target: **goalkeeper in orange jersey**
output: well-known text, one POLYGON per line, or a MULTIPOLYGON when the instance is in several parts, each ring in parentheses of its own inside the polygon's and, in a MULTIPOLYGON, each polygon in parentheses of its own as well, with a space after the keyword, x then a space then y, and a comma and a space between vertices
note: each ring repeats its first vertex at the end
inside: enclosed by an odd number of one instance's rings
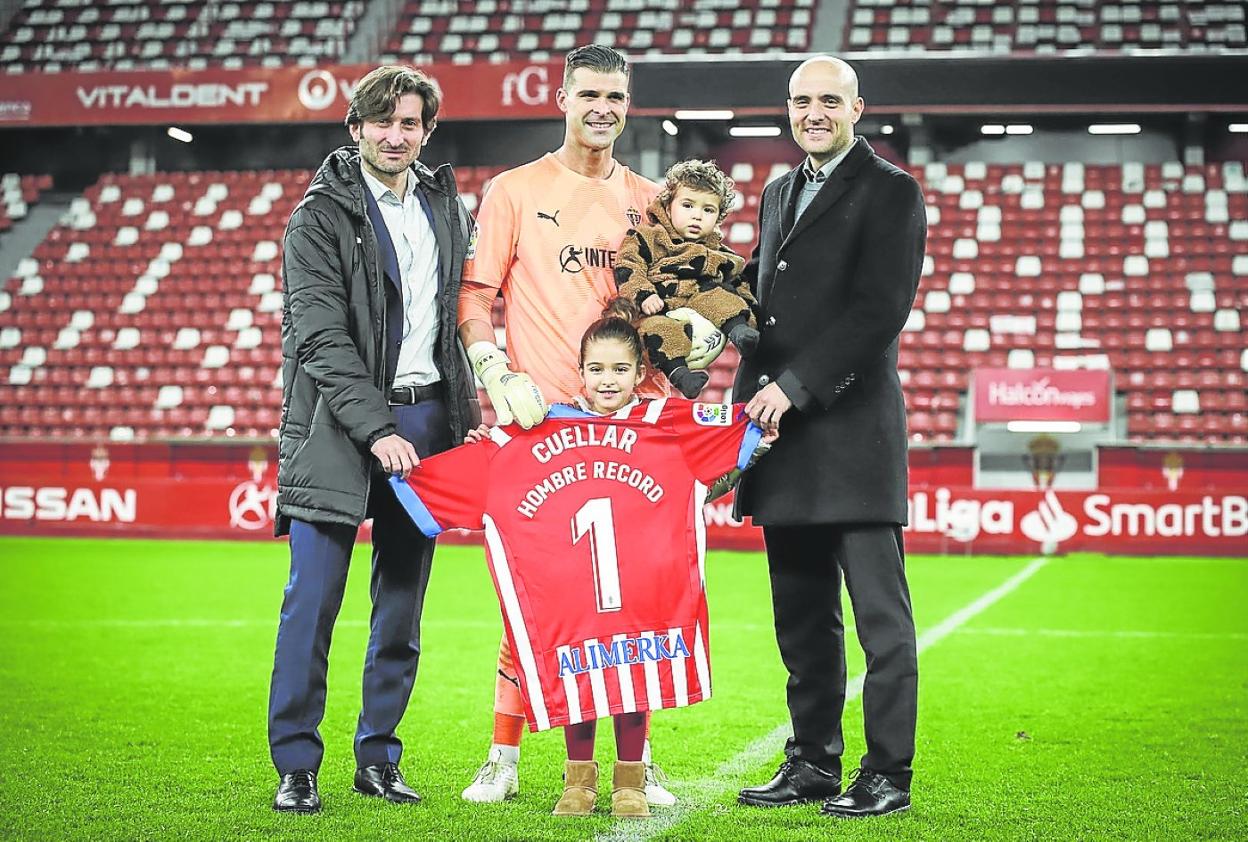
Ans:
MULTIPOLYGON (((616 293, 612 267, 626 232, 640 222, 643 212, 660 188, 613 158, 614 143, 625 125, 629 101, 629 68, 622 55, 607 47, 592 45, 576 49, 567 55, 562 87, 556 91, 556 102, 565 115, 565 137, 560 149, 496 176, 483 198, 465 270, 458 315, 458 332, 501 424, 515 421, 527 429, 543 420, 547 401, 573 401, 583 389, 578 360, 582 335, 616 293), (502 292, 507 351, 500 350, 491 320, 491 306, 502 292)), ((493 742, 487 759, 462 797, 475 802, 501 802, 518 792, 518 759, 524 707, 505 637, 499 655, 493 742)), ((694 313, 695 364, 707 365, 723 346, 722 333, 694 313)), ((675 798, 662 785, 659 770, 651 763, 648 739, 644 748, 647 802, 659 806, 675 804, 675 798)), ((653 397, 667 395, 666 385, 649 378, 638 387, 639 395, 653 397)))

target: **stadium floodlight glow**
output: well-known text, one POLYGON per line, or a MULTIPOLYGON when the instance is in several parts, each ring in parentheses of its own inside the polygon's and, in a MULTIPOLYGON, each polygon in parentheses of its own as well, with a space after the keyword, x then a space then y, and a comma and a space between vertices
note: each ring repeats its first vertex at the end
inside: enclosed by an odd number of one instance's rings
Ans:
POLYGON ((1142 131, 1139 124, 1128 123, 1130 124, 1093 124, 1088 126, 1088 132, 1093 135, 1129 135, 1138 134, 1142 131))
POLYGON ((670 119, 664 119, 661 124, 663 131, 670 136, 677 136, 679 132, 678 126, 670 119))
POLYGON ((730 110, 700 109, 693 109, 691 110, 677 110, 674 115, 677 120, 688 120, 692 121, 696 120, 709 121, 728 121, 734 119, 734 112, 730 110))
POLYGON ((1248 133, 1248 123, 1230 123, 1227 130, 1232 133, 1248 133))
POLYGON ((880 133, 883 135, 890 135, 894 133, 894 127, 890 124, 883 124, 880 129, 880 133))
POLYGON ((183 129, 172 126, 167 129, 167 135, 171 138, 186 143, 190 143, 193 139, 193 135, 189 132, 183 129))
POLYGON ((1008 135, 1029 135, 1033 133, 1033 126, 1026 124, 1010 124, 1005 127, 1005 133, 1008 135))
POLYGON ((1006 132, 1006 126, 999 124, 986 124, 981 126, 980 130, 982 135, 991 136, 995 136, 1004 135, 1006 132))
POLYGON ((1006 426, 1008 432, 1029 433, 1076 433, 1081 431, 1081 422, 1070 421, 1009 421, 1006 426))
POLYGON ((729 129, 730 136, 737 137, 778 137, 781 133, 781 129, 777 126, 734 126, 729 129))

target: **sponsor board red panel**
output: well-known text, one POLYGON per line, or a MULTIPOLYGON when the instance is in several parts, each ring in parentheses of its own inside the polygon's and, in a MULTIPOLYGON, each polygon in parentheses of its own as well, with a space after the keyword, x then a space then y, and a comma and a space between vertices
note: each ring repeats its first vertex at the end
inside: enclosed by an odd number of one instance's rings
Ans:
MULTIPOLYGON (((148 71, 111 71, 92 73, 41 73, 0 76, 0 126, 127 125, 286 123, 340 123, 345 117, 352 90, 371 65, 326 65, 314 68, 299 67, 148 71)), ((553 92, 561 84, 561 62, 536 63, 443 65, 422 68, 441 85, 444 100, 438 116, 441 120, 558 118, 553 92)))
POLYGON ((1102 487, 1191 492, 1199 490, 1238 489, 1239 493, 1248 492, 1248 450, 1233 449, 1190 449, 1160 446, 1142 447, 1103 447, 1098 450, 1099 483, 1102 487))
POLYGON ((1075 421, 1087 423, 1105 423, 1109 421, 1112 391, 1110 373, 1102 370, 1001 369, 985 368, 973 372, 974 411, 976 422, 999 423, 1014 421, 1075 421))
MULTIPOLYGON (((913 552, 1029 554, 1049 550, 1164 555, 1248 555, 1248 451, 1224 451, 1109 448, 1101 456, 1103 475, 1115 480, 1093 491, 1006 491, 973 489, 969 483, 970 448, 913 451, 906 548, 913 552)), ((0 533, 14 535, 87 535, 258 539, 272 536, 277 464, 271 447, 196 444, 93 447, 89 445, 27 444, 0 446, 0 533)), ((706 506, 707 542, 711 548, 762 550, 761 530, 731 520, 731 495, 706 506)), ((477 535, 455 532, 444 535, 447 542, 477 542, 477 535)))

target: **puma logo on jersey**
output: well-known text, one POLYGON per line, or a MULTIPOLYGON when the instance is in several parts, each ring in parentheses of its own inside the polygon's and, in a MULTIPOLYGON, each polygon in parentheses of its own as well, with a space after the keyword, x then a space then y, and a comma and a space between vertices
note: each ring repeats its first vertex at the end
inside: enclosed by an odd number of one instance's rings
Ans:
POLYGON ((538 210, 537 215, 538 218, 547 220, 553 223, 557 227, 559 227, 559 223, 557 217, 561 210, 557 210, 552 214, 546 214, 538 210))

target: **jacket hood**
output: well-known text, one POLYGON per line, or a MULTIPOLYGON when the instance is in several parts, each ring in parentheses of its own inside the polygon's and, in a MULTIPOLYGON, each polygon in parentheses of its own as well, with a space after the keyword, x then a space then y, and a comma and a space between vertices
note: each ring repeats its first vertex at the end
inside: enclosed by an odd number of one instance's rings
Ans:
MULTIPOLYGON (((356 216, 363 218, 365 214, 363 183, 359 149, 355 146, 344 146, 333 151, 317 170, 305 194, 305 198, 322 195, 334 201, 356 216)), ((449 164, 442 164, 435 172, 419 161, 415 161, 411 168, 423 187, 448 195, 456 195, 453 170, 449 164)))
MULTIPOLYGON (((646 212, 651 222, 663 228, 673 242, 683 242, 682 238, 676 233, 667 208, 657 195, 647 208, 646 212)), ((719 248, 722 243, 722 232, 717 221, 707 236, 697 242, 701 243, 713 250, 719 248)))

